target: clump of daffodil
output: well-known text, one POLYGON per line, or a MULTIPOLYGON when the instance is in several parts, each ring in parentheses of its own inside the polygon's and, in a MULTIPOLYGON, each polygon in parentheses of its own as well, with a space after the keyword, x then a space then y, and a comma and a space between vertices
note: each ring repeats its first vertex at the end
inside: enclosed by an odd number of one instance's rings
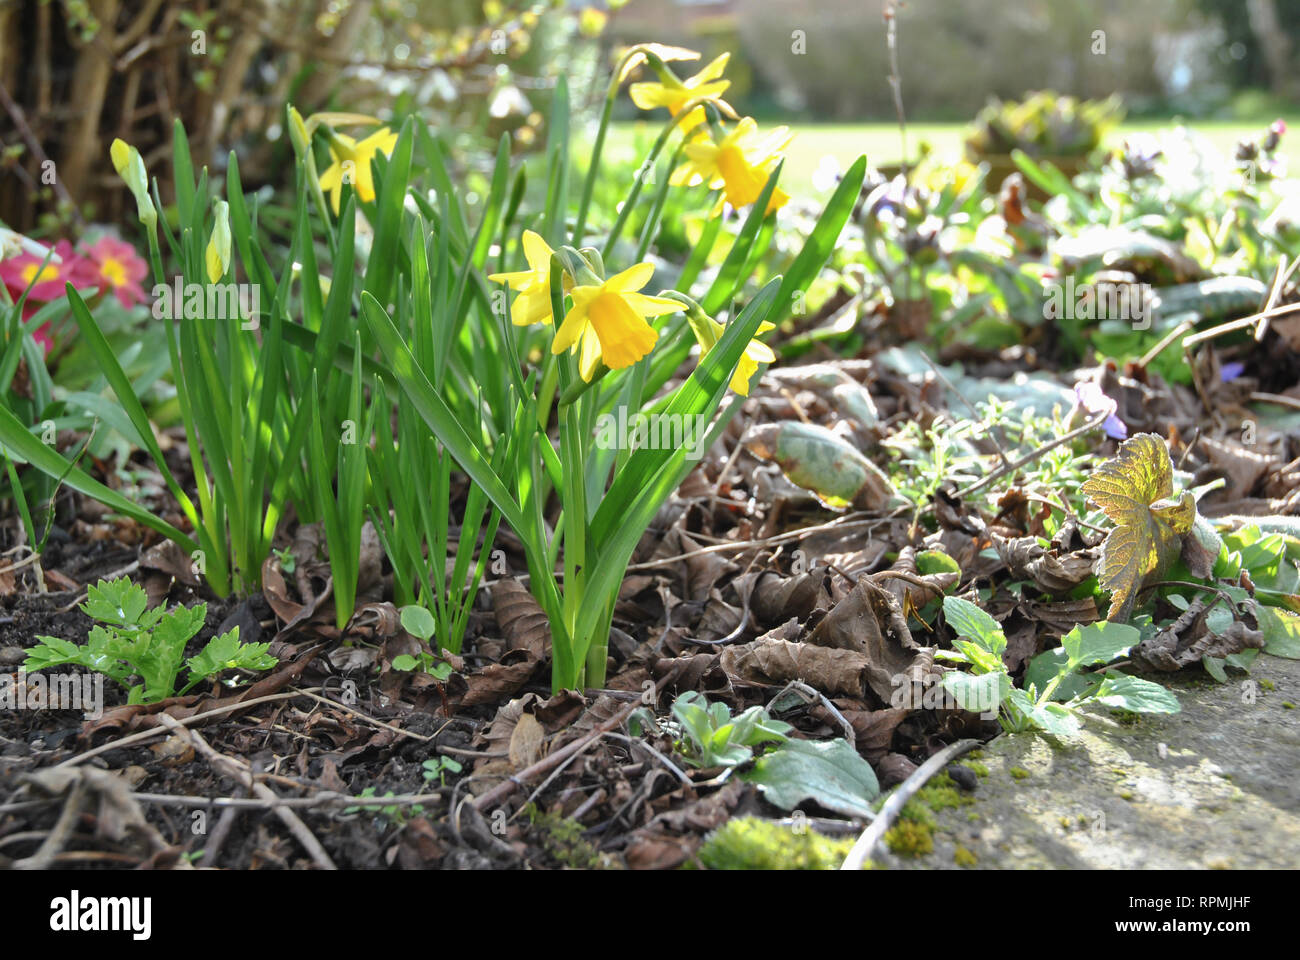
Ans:
POLYGON ((377 152, 389 156, 396 145, 397 135, 386 127, 382 127, 361 141, 327 129, 333 163, 320 177, 320 188, 329 191, 334 212, 338 215, 346 164, 351 164, 351 181, 361 202, 372 202, 376 197, 371 166, 372 159, 377 152))
POLYGON ((654 269, 651 263, 643 262, 603 280, 590 271, 582 270, 571 290, 572 306, 557 330, 551 351, 558 354, 569 348, 578 353, 579 373, 584 381, 590 382, 601 364, 613 370, 629 367, 648 354, 658 340, 658 333, 646 322, 646 318, 666 315, 683 310, 683 305, 676 300, 646 295, 639 292, 651 279, 654 269))
MULTIPOLYGON (((641 54, 658 76, 660 80, 634 83, 629 89, 630 96, 636 106, 644 110, 652 110, 661 107, 668 109, 675 118, 689 102, 702 100, 715 104, 724 115, 736 117, 735 110, 720 97, 730 87, 730 81, 720 79, 731 54, 725 53, 716 58, 696 74, 684 80, 679 79, 654 50, 647 50, 641 54)), ((684 132, 688 132, 706 120, 703 105, 695 105, 679 124, 684 132)))
MULTIPOLYGON (((725 330, 724 325, 706 314, 697 303, 684 295, 675 292, 671 295, 683 303, 689 325, 701 348, 700 359, 704 359, 721 338, 725 330)), ((755 337, 747 344, 729 384, 733 391, 742 396, 749 396, 750 382, 760 364, 774 363, 777 357, 768 345, 755 337)), ((775 325, 769 322, 762 322, 755 333, 762 334, 774 329, 775 325)))
POLYGON ((488 277, 489 281, 504 283, 517 293, 511 308, 511 322, 517 326, 526 326, 535 323, 551 324, 552 320, 551 286, 551 260, 554 252, 541 236, 530 230, 525 230, 522 237, 524 254, 530 269, 519 271, 493 274, 488 277))
MULTIPOLYGON (((671 174, 670 183, 675 186, 705 184, 722 192, 710 215, 715 217, 722 211, 724 201, 737 208, 754 203, 762 192, 770 174, 793 137, 788 128, 779 126, 765 135, 760 134, 754 119, 746 117, 716 142, 703 134, 684 146, 687 160, 671 174)), ((785 192, 776 187, 769 200, 767 214, 783 206, 790 198, 785 192)))

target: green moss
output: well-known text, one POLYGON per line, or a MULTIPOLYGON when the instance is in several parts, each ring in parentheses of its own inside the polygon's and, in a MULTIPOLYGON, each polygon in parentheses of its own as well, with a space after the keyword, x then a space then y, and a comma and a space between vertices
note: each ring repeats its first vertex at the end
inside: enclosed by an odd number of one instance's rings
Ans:
POLYGON ((755 817, 733 819, 711 834, 699 851, 698 858, 703 865, 713 870, 837 870, 854 844, 852 838, 830 839, 809 828, 797 834, 792 829, 755 817))
POLYGON ((967 817, 968 822, 977 822, 980 818, 980 814, 973 810, 968 812, 967 817))
POLYGON ((929 781, 913 798, 934 811, 938 811, 974 804, 975 798, 970 794, 961 792, 946 773, 940 773, 929 781))
POLYGON ((1021 767, 1013 767, 1008 771, 1012 777, 1017 780, 1023 780, 1030 777, 1029 771, 1021 767))
POLYGON ((1121 791, 1119 795, 1121 798, 1127 801, 1133 801, 1135 795, 1130 791, 1121 791))
POLYGON ((954 849, 954 863, 960 866, 968 867, 975 866, 978 861, 976 855, 971 851, 963 846, 959 845, 954 849))
POLYGON ((1068 830, 1072 827, 1072 822, 1069 817, 1064 816, 1059 817, 1059 822, 1063 829, 1068 830))
POLYGON ((989 769, 984 763, 977 761, 968 761, 963 764, 978 776, 982 778, 989 776, 989 769))
POLYGON ((1260 678, 1258 681, 1260 687, 1267 691, 1271 692, 1276 689, 1276 685, 1272 680, 1265 678, 1260 678))
POLYGON ((1295 709, 1296 705, 1293 703, 1288 701, 1284 701, 1281 705, 1284 709, 1295 709))
POLYGON ((918 801, 917 797, 913 797, 905 805, 899 814, 899 820, 906 820, 930 827, 935 826, 935 819, 932 810, 924 804, 918 801))
POLYGON ((1141 714, 1133 711, 1120 709, 1112 711, 1112 716, 1118 723, 1129 726, 1136 725, 1141 719, 1141 714))
POLYGON ((578 869, 609 869, 617 864, 607 855, 603 854, 591 843, 583 837, 584 829, 580 823, 557 813, 541 810, 534 804, 525 809, 533 826, 539 830, 542 845, 546 851, 560 866, 578 869))
POLYGON ((933 841, 932 830, 929 824, 907 819, 901 819, 896 825, 884 834, 884 840, 890 851, 899 856, 916 858, 933 852, 933 841))

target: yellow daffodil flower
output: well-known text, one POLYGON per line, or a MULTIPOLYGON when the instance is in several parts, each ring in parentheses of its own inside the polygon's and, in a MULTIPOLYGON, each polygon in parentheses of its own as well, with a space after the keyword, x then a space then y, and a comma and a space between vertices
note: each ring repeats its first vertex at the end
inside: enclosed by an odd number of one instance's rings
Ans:
POLYGON ((637 67, 646 62, 648 54, 654 55, 662 61, 691 61, 700 59, 700 53, 686 48, 650 42, 635 45, 624 50, 621 56, 620 66, 615 79, 616 85, 621 85, 637 67))
MULTIPOLYGON (((636 106, 646 111, 664 106, 675 117, 688 102, 703 98, 716 103, 721 110, 730 116, 735 116, 735 110, 720 97, 730 87, 730 81, 719 79, 729 60, 729 53, 724 53, 715 59, 694 76, 682 81, 675 78, 664 78, 659 81, 632 83, 628 92, 636 106)), ((688 132, 706 120, 703 107, 697 105, 680 124, 684 132, 688 132)))
POLYGON ((653 274, 653 265, 647 262, 634 266, 595 285, 575 285, 571 292, 573 304, 557 331, 552 347, 554 354, 572 348, 579 353, 579 371, 584 381, 590 382, 600 360, 611 369, 621 369, 632 365, 650 352, 659 335, 644 319, 682 311, 684 305, 675 300, 644 295, 638 292, 649 282, 653 274))
MULTIPOLYGON (((728 386, 736 393, 742 396, 749 396, 750 381, 760 365, 774 363, 777 357, 766 343, 754 338, 747 345, 739 360, 737 367, 728 386)), ((724 325, 697 310, 688 315, 691 328, 702 348, 701 358, 711 350, 721 338, 725 330, 724 325)), ((764 321, 757 329, 756 334, 762 334, 774 329, 775 325, 764 321)))
MULTIPOLYGON (((782 152, 794 137, 787 127, 779 127, 762 137, 753 118, 746 117, 716 145, 705 136, 685 145, 686 161, 671 174, 670 183, 677 186, 707 183, 710 188, 723 190, 710 215, 716 216, 722 211, 724 200, 737 208, 754 203, 758 198, 782 152)), ((770 213, 784 205, 789 199, 788 194, 776 187, 771 195, 766 213, 770 213)))
MULTIPOLYGON (((770 364, 776 361, 776 355, 767 344, 755 338, 750 341, 741 356, 737 368, 730 382, 731 390, 742 396, 749 396, 750 381, 760 364, 770 364)), ((759 327, 757 333, 764 333, 774 328, 774 324, 764 322, 759 327)), ((723 327, 718 324, 719 334, 723 327)))
POLYGON ((343 134, 335 134, 331 140, 331 152, 334 162, 321 176, 320 185, 323 190, 329 190, 335 215, 339 214, 345 163, 353 162, 353 184, 359 200, 363 202, 372 202, 376 196, 371 168, 371 161, 376 152, 381 152, 386 156, 390 155, 396 144, 397 134, 391 132, 386 126, 358 142, 343 134))
POLYGON ((504 283, 517 293, 511 309, 511 320, 514 325, 525 326, 535 323, 552 323, 552 310, 550 284, 552 250, 541 236, 530 230, 525 230, 522 237, 525 256, 529 266, 529 270, 494 274, 488 277, 489 281, 504 283))

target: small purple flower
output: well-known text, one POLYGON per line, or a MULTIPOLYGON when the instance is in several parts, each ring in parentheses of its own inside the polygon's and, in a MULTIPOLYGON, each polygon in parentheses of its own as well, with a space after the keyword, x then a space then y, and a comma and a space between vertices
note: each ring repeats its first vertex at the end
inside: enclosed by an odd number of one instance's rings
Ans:
POLYGON ((1075 385, 1076 404, 1092 418, 1096 417, 1104 413, 1109 415, 1103 424, 1104 432, 1111 438, 1121 440, 1127 439, 1128 433, 1127 426, 1117 416, 1117 402, 1105 394, 1097 382, 1085 381, 1075 385))
POLYGON ((1245 368, 1244 363, 1240 362, 1229 362, 1222 364, 1220 371, 1220 378, 1222 382, 1231 382, 1242 375, 1245 368))

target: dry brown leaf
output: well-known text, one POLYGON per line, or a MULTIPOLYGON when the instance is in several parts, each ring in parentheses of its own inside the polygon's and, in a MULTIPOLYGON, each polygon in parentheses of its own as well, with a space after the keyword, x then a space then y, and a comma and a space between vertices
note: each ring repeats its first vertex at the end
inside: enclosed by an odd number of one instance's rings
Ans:
POLYGON ((525 650, 541 661, 548 655, 551 639, 548 618, 534 597, 515 579, 504 579, 493 585, 492 598, 494 612, 499 626, 510 650, 525 650))
POLYGON ((524 769, 536 762, 540 758, 545 738, 545 732, 540 722, 532 714, 524 713, 519 716, 510 738, 508 752, 510 762, 515 771, 524 769))
POLYGON ((759 639, 747 644, 727 647, 720 656, 719 664, 733 683, 768 686, 778 686, 796 680, 805 682, 828 696, 861 696, 865 690, 870 661, 859 652, 780 640, 759 639))
POLYGON ((867 665, 866 679, 869 687, 883 703, 889 703, 900 682, 923 683, 933 664, 933 651, 916 643, 913 639, 897 598, 863 576, 849 594, 834 607, 807 638, 809 644, 857 652, 864 657, 867 665))

